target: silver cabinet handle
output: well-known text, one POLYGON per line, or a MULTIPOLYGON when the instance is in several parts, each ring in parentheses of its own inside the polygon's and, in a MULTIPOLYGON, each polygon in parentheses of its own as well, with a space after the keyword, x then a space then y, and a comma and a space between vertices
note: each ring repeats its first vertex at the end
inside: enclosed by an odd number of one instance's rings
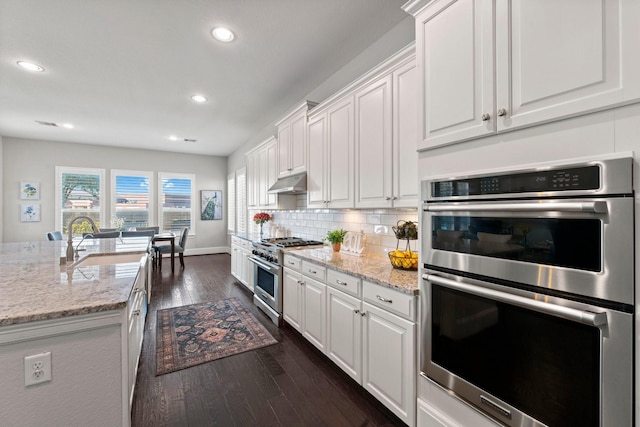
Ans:
POLYGON ((295 263, 290 261, 286 262, 290 265, 295 265, 295 263))
POLYGON ((317 271, 316 271, 309 269, 308 268, 308 272, 312 274, 317 274, 317 271))
POLYGON ((391 200, 391 197, 385 197, 386 202, 387 201, 391 200))
POLYGON ((363 317, 367 316, 366 315, 366 312, 362 311, 361 313, 360 311, 360 315, 363 317))
POLYGON ((397 200, 397 198, 398 197, 394 196, 393 195, 392 200, 397 200))
POLYGON ((607 318, 606 313, 600 313, 577 309, 548 303, 528 298, 474 285, 467 283, 459 282, 434 275, 423 275, 423 279, 445 287, 510 304, 559 317, 591 326, 599 327, 607 324, 607 318))
POLYGON ((343 286, 347 286, 349 284, 340 280, 336 279, 336 284, 343 285, 343 286))
POLYGON ((355 314, 359 314, 360 312, 360 310, 359 309, 355 309, 354 312, 355 314))
POLYGON ((377 299, 383 302, 388 303, 392 303, 392 300, 390 299, 386 299, 380 296, 381 295, 376 295, 377 299))
POLYGON ((497 111, 497 115, 501 117, 505 116, 507 113, 506 109, 502 108, 497 111))
POLYGON ((304 282, 299 280, 296 282, 300 285, 304 285, 304 282))
POLYGON ((141 311, 140 313, 140 310, 136 310, 131 313, 136 316, 140 315, 141 311))
POLYGON ((489 121, 491 117, 489 113, 483 113, 481 117, 482 121, 489 121))
POLYGON ((599 213, 607 213, 607 202, 603 201, 595 201, 591 202, 560 202, 538 203, 485 203, 455 204, 445 203, 429 205, 423 205, 423 210, 433 212, 445 212, 449 211, 454 212, 488 211, 511 212, 576 212, 599 213))

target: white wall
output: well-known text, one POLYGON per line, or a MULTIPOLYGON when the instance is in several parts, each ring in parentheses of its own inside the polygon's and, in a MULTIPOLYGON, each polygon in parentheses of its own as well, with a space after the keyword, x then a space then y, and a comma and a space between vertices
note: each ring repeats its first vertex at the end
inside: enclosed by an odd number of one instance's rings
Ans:
MULTIPOLYGON (((342 67, 328 79, 304 97, 297 103, 291 104, 290 109, 305 100, 316 102, 321 102, 348 85, 383 61, 415 40, 415 19, 407 14, 406 18, 379 39, 375 41, 365 50, 342 67)), ((281 111, 282 117, 267 126, 255 135, 241 147, 230 155, 228 159, 228 171, 234 171, 245 166, 245 153, 270 137, 276 134, 275 123, 284 117, 289 110, 281 111)), ((357 23, 354 23, 354 31, 357 31, 357 23)))
MULTIPOLYGON (((210 221, 201 221, 199 213, 200 205, 200 190, 222 190, 226 198, 226 158, 201 155, 182 154, 166 152, 81 144, 33 140, 4 137, 2 146, 3 170, 2 201, 4 205, 2 222, 3 242, 38 240, 44 239, 46 232, 57 229, 55 222, 55 166, 68 166, 106 169, 105 188, 108 200, 110 196, 110 169, 145 171, 153 171, 155 180, 154 191, 157 191, 157 172, 187 173, 196 175, 196 200, 192 206, 197 210, 195 228, 196 236, 189 238, 187 248, 190 253, 218 252, 227 247, 226 226, 226 214, 222 220, 210 221), (19 182, 25 180, 39 181, 41 185, 41 222, 20 222, 19 211, 20 204, 19 191, 19 182)), ((154 214, 158 219, 157 210, 154 214)))
POLYGON ((0 168, 1 166, 0 175, 0 242, 4 241, 3 240, 3 228, 2 226, 4 219, 3 198, 4 200, 3 179, 4 172, 3 153, 3 138, 4 137, 0 136, 0 168))

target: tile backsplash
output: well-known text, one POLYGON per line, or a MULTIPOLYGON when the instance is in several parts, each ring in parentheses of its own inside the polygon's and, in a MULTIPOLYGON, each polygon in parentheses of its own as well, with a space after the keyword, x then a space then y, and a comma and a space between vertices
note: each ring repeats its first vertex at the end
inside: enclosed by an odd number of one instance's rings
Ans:
MULTIPOLYGON (((327 231, 340 228, 355 232, 364 232, 365 238, 365 252, 384 255, 388 251, 396 249, 398 242, 392 229, 400 220, 418 222, 418 210, 409 208, 395 209, 375 209, 371 210, 361 209, 307 209, 304 196, 298 196, 295 210, 250 210, 249 215, 249 231, 253 233, 259 233, 259 226, 250 220, 256 212, 268 212, 274 218, 263 226, 264 237, 275 237, 275 228, 279 226, 286 230, 286 235, 298 237, 306 239, 321 240, 326 236, 327 231)), ((411 250, 418 250, 417 241, 410 241, 411 250)), ((401 241, 399 247, 403 250, 406 246, 406 241, 401 241)))

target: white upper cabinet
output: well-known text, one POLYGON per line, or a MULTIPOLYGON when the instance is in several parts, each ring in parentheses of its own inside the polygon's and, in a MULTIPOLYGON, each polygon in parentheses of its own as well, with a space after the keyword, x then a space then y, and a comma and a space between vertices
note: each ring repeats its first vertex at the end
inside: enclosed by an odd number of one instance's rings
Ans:
POLYGON ((306 135, 307 125, 307 111, 317 103, 306 101, 290 113, 281 121, 276 124, 277 130, 277 177, 283 177, 307 171, 306 161, 307 157, 307 139, 306 135))
POLYGON ((307 207, 312 208, 354 208, 354 120, 353 93, 340 98, 325 108, 310 115, 307 129, 309 141, 309 156, 307 164, 307 207))
POLYGON ((360 89, 355 94, 356 156, 356 208, 403 207, 416 207, 418 203, 417 142, 417 118, 416 69, 414 55, 405 51, 398 63, 398 57, 392 62, 395 68, 390 69, 360 89))
POLYGON ((635 0, 564 0, 560 2, 513 0, 437 0, 423 5, 418 1, 404 7, 411 13, 416 12, 416 47, 419 75, 419 149, 426 149, 496 133, 534 125, 637 101, 640 96, 640 40, 634 32, 640 19, 640 7, 635 0))
POLYGON ((251 151, 247 153, 247 204, 249 208, 284 209, 293 209, 295 206, 295 196, 289 195, 280 195, 268 193, 268 189, 277 181, 277 147, 275 138, 272 137, 267 140, 251 151))

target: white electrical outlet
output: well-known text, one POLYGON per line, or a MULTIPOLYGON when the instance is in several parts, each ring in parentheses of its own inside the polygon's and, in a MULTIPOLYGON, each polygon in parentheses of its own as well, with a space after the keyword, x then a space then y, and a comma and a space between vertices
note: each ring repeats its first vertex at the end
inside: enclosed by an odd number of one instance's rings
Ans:
POLYGON ((25 386, 28 386, 50 381, 52 380, 52 373, 51 352, 43 353, 24 357, 25 386))

